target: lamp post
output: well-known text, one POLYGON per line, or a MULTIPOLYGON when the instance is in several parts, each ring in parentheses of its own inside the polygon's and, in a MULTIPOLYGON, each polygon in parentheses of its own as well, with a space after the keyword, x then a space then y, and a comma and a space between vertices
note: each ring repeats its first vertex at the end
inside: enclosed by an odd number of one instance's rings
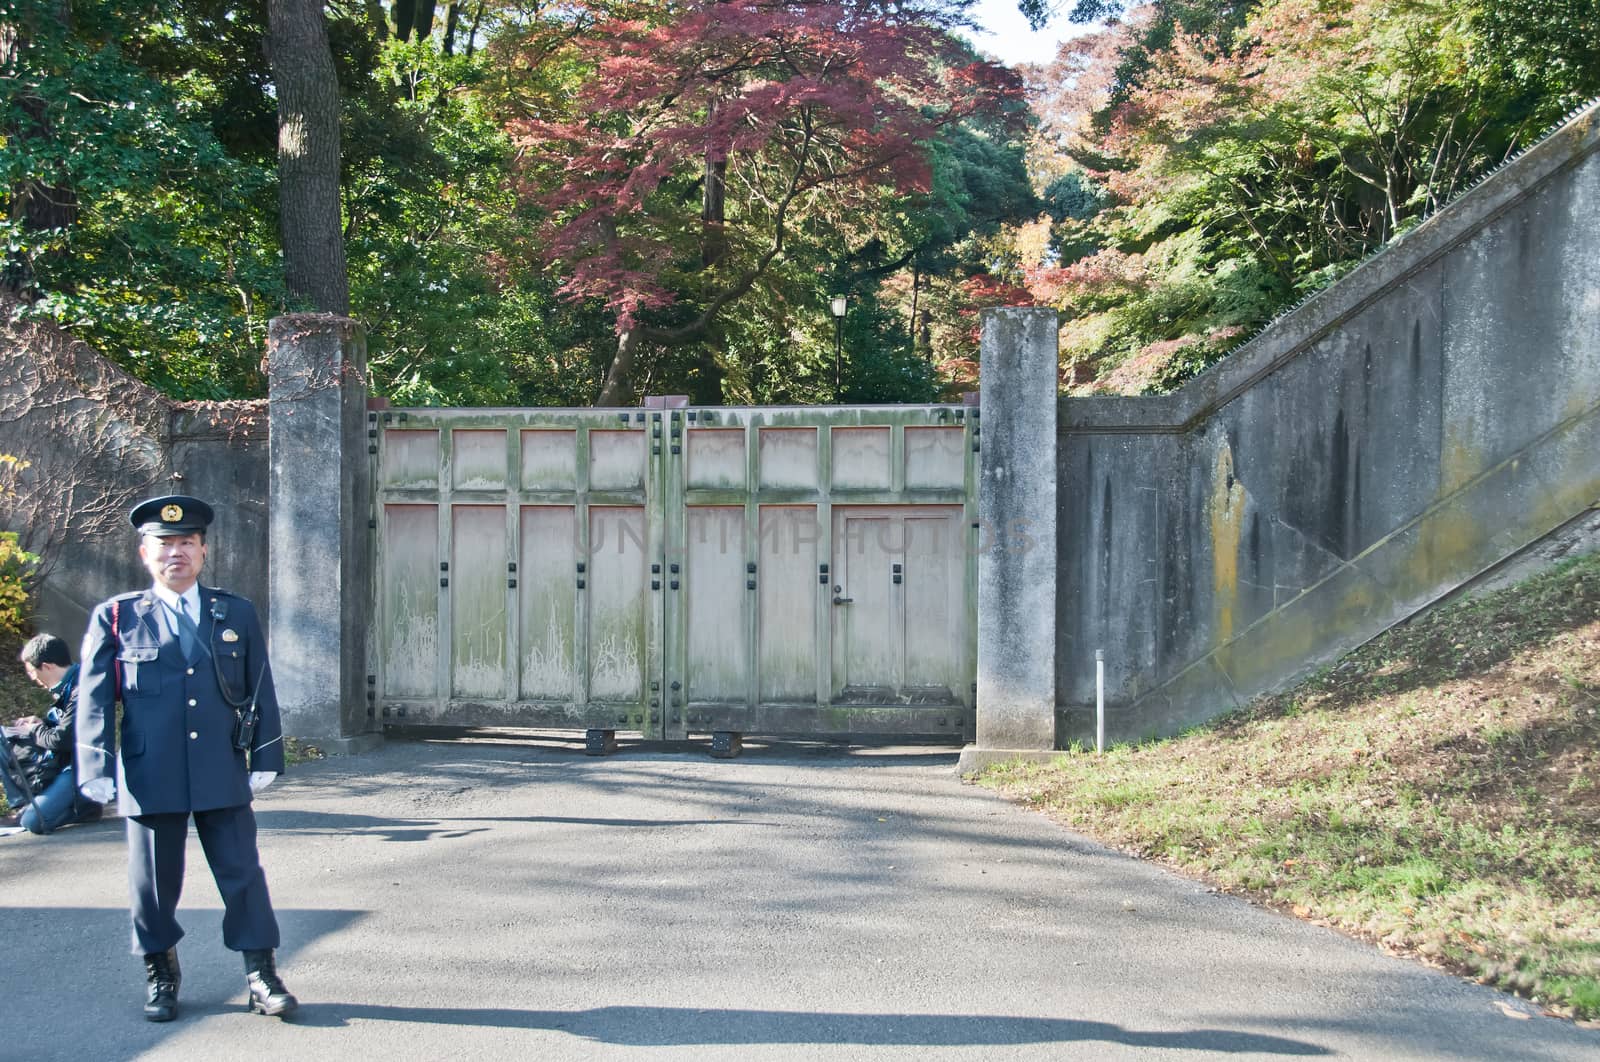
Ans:
POLYGON ((835 402, 839 402, 841 387, 842 333, 843 323, 847 308, 847 296, 839 295, 832 298, 830 302, 830 309, 835 321, 835 362, 834 367, 833 394, 835 402))

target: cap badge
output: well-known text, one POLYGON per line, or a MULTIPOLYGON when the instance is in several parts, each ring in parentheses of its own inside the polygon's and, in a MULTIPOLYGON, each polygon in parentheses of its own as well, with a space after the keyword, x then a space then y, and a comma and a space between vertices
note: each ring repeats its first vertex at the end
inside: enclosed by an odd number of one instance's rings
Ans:
POLYGON ((183 511, 181 507, 175 504, 168 504, 161 509, 160 514, 162 521, 170 523, 178 521, 183 518, 183 511))
POLYGON ((240 636, 232 629, 224 629, 221 634, 221 640, 228 643, 237 642, 240 636))

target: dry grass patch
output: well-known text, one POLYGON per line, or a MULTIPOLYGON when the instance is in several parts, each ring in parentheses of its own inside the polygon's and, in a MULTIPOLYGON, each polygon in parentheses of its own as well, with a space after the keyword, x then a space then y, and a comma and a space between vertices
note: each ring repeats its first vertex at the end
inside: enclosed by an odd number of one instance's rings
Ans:
POLYGON ((1048 766, 997 767, 982 781, 1110 844, 1236 892, 1538 1001, 1556 1015, 1600 1019, 1600 554, 1497 593, 1435 612, 1389 632, 1300 687, 1172 741, 1112 749, 1104 757, 1075 750, 1048 766))

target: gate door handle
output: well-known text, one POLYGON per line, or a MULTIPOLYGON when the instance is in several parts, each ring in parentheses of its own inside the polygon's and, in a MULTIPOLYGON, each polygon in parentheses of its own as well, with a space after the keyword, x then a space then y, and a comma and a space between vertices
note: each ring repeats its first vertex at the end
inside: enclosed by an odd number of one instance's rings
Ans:
POLYGON ((834 605, 848 604, 853 602, 853 598, 840 596, 836 593, 831 600, 834 605))

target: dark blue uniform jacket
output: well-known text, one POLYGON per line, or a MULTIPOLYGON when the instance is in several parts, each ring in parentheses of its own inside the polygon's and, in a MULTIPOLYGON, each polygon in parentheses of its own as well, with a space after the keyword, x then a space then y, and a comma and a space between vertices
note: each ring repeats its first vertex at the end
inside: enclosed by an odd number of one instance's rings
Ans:
POLYGON ((188 662, 162 613, 165 607, 151 590, 121 595, 95 607, 82 646, 77 719, 77 785, 103 776, 116 778, 120 812, 125 816, 207 810, 249 803, 249 771, 284 771, 284 751, 280 718, 263 635, 255 609, 248 599, 201 585, 199 632, 212 656, 199 653, 188 662), (234 702, 255 694, 260 720, 249 756, 232 746, 237 712, 225 699, 218 682, 218 670, 234 702), (115 707, 119 697, 123 705, 119 746, 115 707))

